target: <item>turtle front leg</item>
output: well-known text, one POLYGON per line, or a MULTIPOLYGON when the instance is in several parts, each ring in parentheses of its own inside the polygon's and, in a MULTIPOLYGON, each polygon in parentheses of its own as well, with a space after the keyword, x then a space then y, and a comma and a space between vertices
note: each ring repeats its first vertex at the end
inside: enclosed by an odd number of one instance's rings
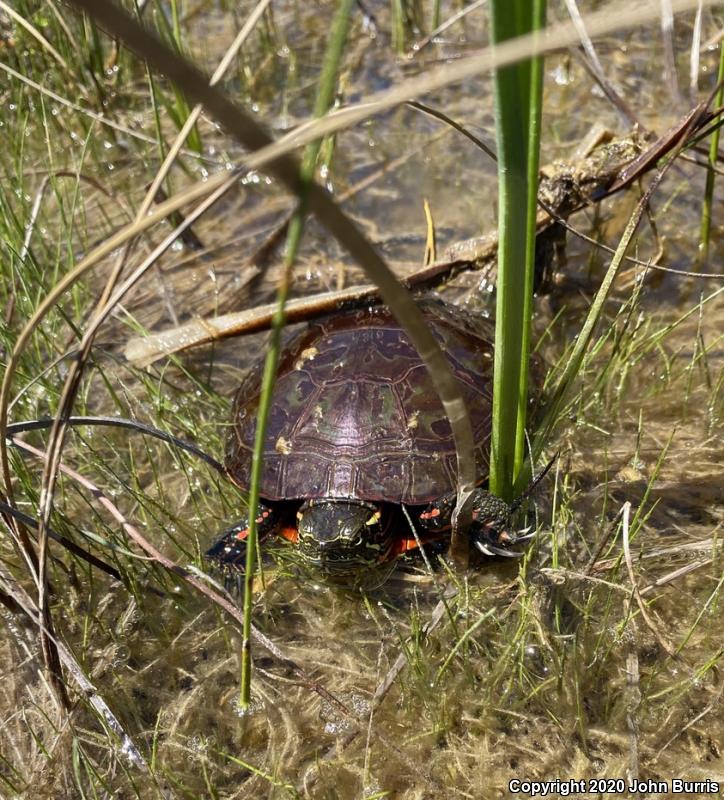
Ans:
MULTIPOLYGON (((478 488, 474 490, 472 502, 472 522, 469 534, 473 545, 485 555, 493 556, 518 557, 523 554, 510 550, 511 546, 527 537, 517 537, 509 531, 510 526, 511 508, 506 502, 484 489, 478 488)), ((430 504, 420 515, 420 523, 428 532, 443 532, 452 529, 452 516, 457 500, 456 493, 451 493, 430 504)))
MULTIPOLYGON (((238 570, 245 569, 247 547, 246 543, 250 519, 248 512, 239 520, 220 534, 205 554, 208 559, 218 562, 222 567, 238 570)), ((258 507, 259 512, 256 520, 259 539, 261 541, 274 532, 278 523, 277 514, 271 509, 260 503, 258 507)))

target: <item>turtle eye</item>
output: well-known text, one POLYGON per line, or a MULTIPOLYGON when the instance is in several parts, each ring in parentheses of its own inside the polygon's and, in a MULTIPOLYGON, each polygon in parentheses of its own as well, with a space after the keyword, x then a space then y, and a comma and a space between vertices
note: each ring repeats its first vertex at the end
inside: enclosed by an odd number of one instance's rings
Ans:
POLYGON ((381 515, 381 511, 378 509, 369 517, 365 523, 365 526, 371 526, 375 525, 379 522, 381 515))

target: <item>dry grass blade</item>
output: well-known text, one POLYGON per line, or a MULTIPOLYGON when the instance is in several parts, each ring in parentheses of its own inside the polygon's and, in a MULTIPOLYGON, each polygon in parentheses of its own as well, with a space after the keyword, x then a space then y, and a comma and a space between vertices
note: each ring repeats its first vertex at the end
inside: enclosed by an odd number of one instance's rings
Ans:
POLYGON ((580 56, 584 66, 619 113, 625 123, 632 127, 638 124, 638 121, 619 93, 606 76, 577 5, 576 0, 566 0, 566 6, 572 21, 580 36, 583 49, 583 55, 576 49, 574 53, 580 56))
POLYGON ((712 558, 692 562, 668 573, 642 589, 639 594, 643 597, 652 592, 656 589, 690 573, 696 570, 714 563, 712 558))
POLYGON ((614 533, 615 533, 623 515, 623 509, 619 509, 615 517, 607 527, 596 548, 584 570, 584 575, 589 576, 592 571, 596 566, 600 557, 614 533))
POLYGON ((689 87, 691 102, 695 102, 698 94, 698 84, 700 60, 702 19, 703 13, 703 0, 699 0, 697 7, 692 34, 692 41, 690 53, 690 73, 689 87))
POLYGON ((450 17, 433 30, 421 40, 415 43, 407 54, 407 58, 414 58, 428 45, 438 36, 443 33, 463 18, 486 4, 489 0, 477 0, 450 17))
POLYGON ((635 650, 632 646, 626 656, 626 718, 629 731, 629 757, 628 780, 638 780, 639 774, 639 735, 638 712, 641 701, 639 661, 635 650))
POLYGON ((472 142, 495 162, 497 162, 497 157, 493 149, 488 146, 477 136, 472 133, 464 126, 458 123, 447 115, 437 109, 431 107, 418 101, 408 101, 407 105, 443 122, 466 137, 472 142))
POLYGON ((664 61, 664 70, 665 78, 669 84, 672 99, 677 106, 681 103, 681 96, 678 81, 676 67, 676 62, 673 39, 674 35, 674 15, 671 0, 661 0, 660 4, 661 10, 661 28, 663 41, 664 61))
POLYGON ((622 508, 622 537, 624 557, 634 597, 641 613, 644 622, 654 635, 661 648, 672 657, 676 657, 676 650, 664 636, 649 614, 640 592, 634 571, 630 548, 629 535, 629 530, 631 503, 627 501, 622 508))

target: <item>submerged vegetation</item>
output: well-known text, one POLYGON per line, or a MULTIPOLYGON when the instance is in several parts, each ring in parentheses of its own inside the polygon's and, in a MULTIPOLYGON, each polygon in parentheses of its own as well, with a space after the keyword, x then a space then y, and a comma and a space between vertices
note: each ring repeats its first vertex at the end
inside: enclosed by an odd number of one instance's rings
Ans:
MULTIPOLYGON (((491 314, 489 264, 478 257, 447 258, 444 247, 496 229, 496 164, 461 131, 491 149, 495 142, 488 11, 483 3, 370 2, 356 7, 341 61, 334 70, 336 94, 331 128, 306 124, 335 99, 329 94, 314 107, 331 21, 340 3, 119 3, 175 52, 190 58, 220 93, 202 107, 190 86, 178 86, 122 31, 52 1, 0 2, 3 530, 0 537, 0 797, 506 797, 510 779, 722 780, 722 463, 724 457, 719 94, 722 16, 715 6, 693 3, 672 21, 610 3, 549 3, 541 129, 542 172, 582 181, 580 145, 595 122, 623 137, 639 122, 638 147, 653 156, 638 163, 632 185, 570 217, 565 258, 552 235, 539 248, 549 266, 532 321, 539 387, 530 425, 534 452, 560 455, 527 516, 537 535, 520 560, 474 562, 470 571, 408 558, 363 588, 325 584, 283 543, 269 545, 251 585, 253 683, 239 704, 243 614, 236 580, 212 571, 202 555, 247 501, 220 473, 231 395, 249 365, 264 357, 266 335, 216 341, 139 367, 124 354, 130 338, 273 303, 286 268, 280 251, 296 205, 282 189, 285 180, 300 191, 315 161, 318 183, 332 190, 331 216, 309 217, 293 269, 290 291, 295 298, 362 285, 371 242, 399 278, 422 266, 425 245, 437 262, 456 261, 434 285, 443 297, 481 315, 491 314), (324 137, 300 181, 295 162, 263 161, 266 139, 258 123, 293 150, 324 137), (215 117, 225 94, 247 114, 247 131, 223 130, 215 117), (24 427, 24 422, 69 414, 95 420, 24 427), (415 96, 439 117, 399 103, 415 96), (665 146, 651 147, 673 125, 665 146)), ((330 200, 313 187, 309 207, 314 214, 330 200)))

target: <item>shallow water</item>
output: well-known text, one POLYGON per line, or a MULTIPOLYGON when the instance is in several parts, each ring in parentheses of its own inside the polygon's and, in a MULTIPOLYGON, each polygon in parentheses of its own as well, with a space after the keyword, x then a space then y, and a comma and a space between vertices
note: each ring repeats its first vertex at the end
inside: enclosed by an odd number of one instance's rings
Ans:
MULTIPOLYGON (((505 797, 511 777, 530 780, 616 778, 722 780, 721 647, 722 410, 724 308, 715 283, 658 272, 641 282, 632 274, 616 283, 600 333, 617 332, 599 346, 582 373, 580 397, 559 425, 548 450, 562 452, 553 477, 538 494, 537 536, 520 563, 485 562, 465 577, 430 573, 419 559, 400 564, 382 585, 358 589, 327 584, 308 571, 284 544, 270 548, 253 620, 291 662, 254 643, 254 704, 244 715, 238 710, 239 634, 234 624, 203 597, 182 585, 160 600, 147 587, 175 585, 161 570, 105 548, 98 551, 136 581, 132 595, 76 566, 78 580, 56 570, 55 611, 61 630, 145 757, 153 761, 154 778, 123 769, 88 711, 77 722, 86 739, 84 754, 104 776, 111 796, 246 797, 505 797), (587 568, 624 502, 632 503, 631 570, 647 604, 644 615, 633 597, 619 527, 587 568), (401 654, 404 666, 379 705, 373 696, 401 654), (422 631, 443 597, 447 611, 428 637, 422 631)), ((228 341, 138 373, 119 357, 130 317, 159 330, 186 319, 273 300, 279 258, 261 276, 242 264, 289 207, 278 187, 255 175, 194 228, 208 251, 199 256, 183 245, 165 257, 101 335, 96 365, 87 377, 80 405, 95 413, 117 413, 152 422, 221 455, 231 398, 243 372, 263 353, 264 336, 228 341)), ((411 109, 402 107, 337 138, 331 180, 338 196, 387 163, 394 167, 344 204, 401 273, 422 260, 425 229, 422 198, 430 201, 440 248, 495 226, 495 167, 468 142, 411 109)), ((204 466, 125 431, 72 434, 65 458, 103 488, 157 547, 181 564, 207 568, 200 556, 218 531, 238 516, 242 496, 204 466)), ((307 118, 327 24, 316 6, 283 4, 275 10, 275 48, 253 44, 248 69, 257 76, 248 102, 277 133, 307 118)), ((626 130, 574 58, 553 55, 547 62, 543 163, 567 157, 595 121, 626 130)), ((600 45, 604 67, 645 127, 661 132, 686 112, 687 103, 675 108, 661 74, 659 35, 640 30, 600 45)), ((483 14, 465 24, 465 40, 430 47, 415 61, 395 60, 385 31, 387 6, 376 2, 377 36, 355 29, 345 99, 355 101, 443 57, 454 57, 485 41, 483 14)), ((577 331, 609 256, 568 235, 565 290, 540 302, 538 336, 559 315, 539 347, 546 360, 555 364, 577 331)), ((694 271, 704 170, 681 161, 663 182, 653 205, 666 267, 694 271)), ((299 295, 362 281, 361 273, 315 223, 310 221, 294 288, 299 295)), ((22 773, 42 759, 30 743, 29 730, 46 730, 31 701, 42 690, 33 675, 6 691, 0 713, 7 720, 19 703, 29 722, 6 727, 2 753, 22 773)), ((425 99, 493 141, 490 83, 482 77, 425 99)), ((116 142, 89 169, 137 201, 157 156, 150 146, 129 160, 116 142)), ((216 7, 203 6, 188 24, 195 57, 209 67, 235 34, 233 18, 216 7)), ((638 196, 635 188, 571 219, 574 226, 614 247, 638 196)), ((74 532, 89 530, 137 553, 114 523, 63 481, 58 505, 74 532)), ((87 233, 72 244, 79 254, 123 220, 122 209, 94 192, 85 196, 87 233)), ((208 161, 191 172, 214 171, 242 156, 238 148, 205 120, 202 129, 208 161)), ((41 415, 54 407, 46 395, 29 392, 12 419, 41 415)), ((721 191, 716 200, 710 265, 715 268, 722 258, 721 191)), ((635 254, 646 259, 658 250, 651 226, 642 225, 635 254)), ((476 280, 458 279, 442 296, 461 299, 476 280)), ((3 648, 4 669, 14 668, 20 656, 8 639, 3 648)), ((677 27, 679 53, 687 53, 691 19, 677 27)), ((38 150, 27 161, 47 169, 48 151, 38 150)), ((47 211, 48 241, 61 222, 47 211)), ((151 132, 149 111, 134 111, 151 132)), ((703 54, 703 65, 712 70, 716 54, 703 54)), ((50 150, 61 160, 61 141, 50 150)))

